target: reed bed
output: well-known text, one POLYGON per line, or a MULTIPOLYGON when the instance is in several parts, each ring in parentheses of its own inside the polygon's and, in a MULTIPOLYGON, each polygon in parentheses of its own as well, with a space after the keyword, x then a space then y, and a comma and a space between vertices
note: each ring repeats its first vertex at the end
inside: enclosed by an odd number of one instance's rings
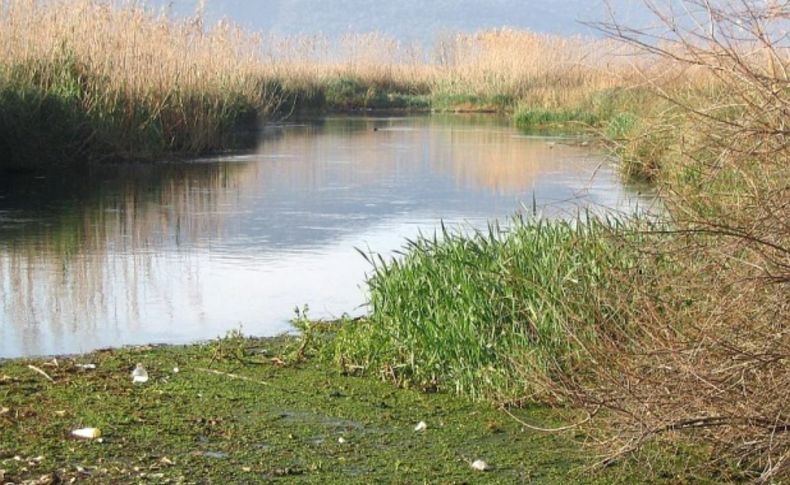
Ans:
POLYGON ((431 95, 435 109, 479 109, 487 104, 495 108, 513 108, 519 100, 534 103, 568 103, 580 101, 591 93, 626 85, 635 78, 634 61, 620 44, 605 40, 547 35, 509 29, 468 33, 447 34, 438 38, 432 49, 401 43, 377 33, 346 36, 334 42, 320 36, 291 38, 269 37, 264 43, 269 75, 291 86, 323 86, 341 78, 365 88, 431 95))
POLYGON ((208 26, 200 12, 188 19, 174 20, 166 10, 153 10, 139 3, 108 0, 1 0, 0 11, 0 147, 4 166, 20 168, 88 159, 152 159, 168 153, 188 155, 230 147, 234 126, 251 125, 279 110, 281 115, 300 109, 345 110, 367 108, 462 110, 513 110, 520 105, 552 108, 577 104, 599 92, 625 87, 633 80, 635 58, 612 41, 560 37, 505 29, 471 34, 449 34, 438 39, 433 49, 403 44, 378 33, 352 35, 332 40, 319 36, 281 37, 249 33, 225 21, 208 26))
POLYGON ((227 147, 229 130, 236 124, 272 110, 273 100, 261 76, 257 38, 224 22, 207 28, 199 17, 178 22, 170 20, 163 12, 152 12, 135 3, 88 0, 65 1, 5 0, 0 3, 0 102, 3 106, 0 122, 2 161, 7 166, 22 168, 35 163, 50 165, 92 157, 107 158, 152 158, 167 153, 194 154, 227 147))

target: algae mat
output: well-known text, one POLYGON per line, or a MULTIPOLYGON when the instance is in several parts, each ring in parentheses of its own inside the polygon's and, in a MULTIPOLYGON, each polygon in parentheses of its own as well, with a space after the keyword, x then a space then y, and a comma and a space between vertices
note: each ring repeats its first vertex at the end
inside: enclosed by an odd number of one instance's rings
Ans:
MULTIPOLYGON (((329 363, 316 359, 284 366, 278 357, 294 342, 293 338, 266 340, 245 339, 225 340, 183 347, 148 347, 101 351, 81 356, 2 362, 0 370, 0 482, 29 483, 335 483, 552 483, 570 480, 605 483, 634 481, 638 468, 613 467, 592 474, 586 468, 594 458, 579 434, 546 434, 529 431, 493 407, 448 395, 400 389, 374 379, 343 376, 329 363), (73 429, 99 427, 102 439, 83 440, 70 436, 73 429), (148 369, 149 381, 133 385, 130 373, 138 361, 148 369), (469 464, 481 459, 491 466, 487 472, 475 471, 469 464), (425 431, 414 431, 420 420, 427 424, 425 431)), ((537 407, 518 411, 521 418, 539 426, 558 426, 574 414, 537 407)))

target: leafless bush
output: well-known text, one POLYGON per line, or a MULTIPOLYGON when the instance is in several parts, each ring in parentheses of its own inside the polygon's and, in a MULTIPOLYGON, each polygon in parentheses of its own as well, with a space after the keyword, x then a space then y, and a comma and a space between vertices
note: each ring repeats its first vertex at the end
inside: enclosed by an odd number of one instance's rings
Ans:
POLYGON ((617 419, 614 458, 638 449, 655 437, 681 431, 713 445, 713 457, 735 463, 760 482, 790 479, 790 41, 786 29, 790 24, 790 2, 687 0, 668 0, 663 5, 643 0, 656 23, 649 27, 625 27, 614 20, 596 25, 608 35, 677 66, 676 72, 693 72, 698 81, 688 89, 668 90, 653 82, 654 92, 684 115, 657 179, 667 201, 668 229, 652 233, 656 246, 646 255, 640 274, 628 275, 629 292, 618 296, 630 322, 591 352, 596 363, 594 384, 567 383, 581 401, 613 410, 617 419))

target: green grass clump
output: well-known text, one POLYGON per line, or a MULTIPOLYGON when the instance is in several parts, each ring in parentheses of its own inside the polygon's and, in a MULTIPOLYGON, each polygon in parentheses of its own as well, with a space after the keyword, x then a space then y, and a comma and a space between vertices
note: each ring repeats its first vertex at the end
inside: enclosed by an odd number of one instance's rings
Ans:
POLYGON ((432 93, 431 100, 431 106, 434 111, 441 112, 504 112, 510 110, 515 102, 513 95, 504 94, 484 95, 446 92, 441 87, 432 93))
POLYGON ((594 113, 586 111, 574 109, 558 109, 532 108, 518 111, 514 117, 516 126, 523 129, 553 127, 569 127, 575 125, 581 128, 588 128, 598 125, 600 121, 599 117, 594 113))
POLYGON ((516 399, 543 390, 541 384, 557 375, 588 365, 579 344, 593 341, 607 325, 620 324, 618 314, 608 302, 620 282, 617 272, 635 265, 633 254, 617 235, 625 231, 623 224, 591 217, 568 221, 527 220, 517 216, 508 228, 491 227, 488 233, 465 234, 443 230, 441 237, 421 237, 406 244, 402 259, 374 261, 374 274, 369 280, 371 314, 367 319, 344 326, 336 342, 337 357, 343 365, 379 371, 403 384, 448 390, 479 399, 516 399))

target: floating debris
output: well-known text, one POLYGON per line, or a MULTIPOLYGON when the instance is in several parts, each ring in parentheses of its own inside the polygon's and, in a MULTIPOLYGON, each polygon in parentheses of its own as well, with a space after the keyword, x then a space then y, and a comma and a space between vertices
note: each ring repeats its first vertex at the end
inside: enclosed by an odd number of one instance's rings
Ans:
POLYGON ((149 380, 149 376, 146 370, 141 363, 137 363, 135 368, 131 375, 132 377, 132 383, 139 384, 147 382, 149 380))
POLYGON ((482 460, 476 460, 470 465, 472 469, 477 471, 484 472, 488 471, 492 468, 488 465, 488 463, 482 460))
POLYGON ((427 423, 423 421, 421 421, 415 426, 414 431, 419 432, 423 432, 423 431, 427 430, 427 423))
POLYGON ((102 434, 101 430, 98 428, 84 428, 80 429, 77 429, 71 432, 72 436, 85 439, 96 439, 101 438, 102 434))

